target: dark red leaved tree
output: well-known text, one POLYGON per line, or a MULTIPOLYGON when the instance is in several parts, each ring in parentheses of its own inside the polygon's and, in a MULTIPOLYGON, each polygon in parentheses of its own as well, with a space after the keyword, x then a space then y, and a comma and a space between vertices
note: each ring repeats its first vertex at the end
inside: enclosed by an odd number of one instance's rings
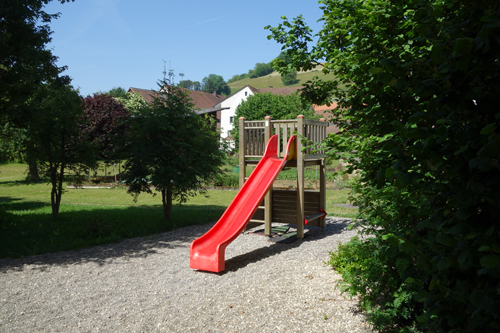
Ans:
POLYGON ((81 126, 83 136, 89 141, 92 142, 98 153, 98 158, 108 162, 120 158, 120 153, 129 118, 130 114, 123 106, 123 105, 107 94, 95 94, 92 96, 88 96, 82 99, 83 115, 86 121, 81 126))

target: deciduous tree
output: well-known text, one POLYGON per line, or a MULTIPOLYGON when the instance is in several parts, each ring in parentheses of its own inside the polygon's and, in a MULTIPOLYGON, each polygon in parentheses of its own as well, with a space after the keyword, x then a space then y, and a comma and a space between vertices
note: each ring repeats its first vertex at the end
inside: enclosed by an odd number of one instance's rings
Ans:
MULTIPOLYGON (((45 83, 56 80, 64 80, 68 85, 70 81, 69 77, 58 77, 65 68, 56 66, 56 58, 46 46, 51 40, 51 30, 49 25, 52 20, 57 18, 60 14, 49 14, 44 11, 44 6, 51 0, 20 0, 18 1, 0 1, 0 123, 9 124, 10 128, 16 128, 21 131, 27 128, 33 108, 29 101, 33 99, 39 84, 45 83)), ((35 144, 28 140, 21 154, 26 154, 33 182, 39 180, 38 173, 32 155, 32 151, 35 144)), ((5 138, 7 132, 3 132, 4 140, 11 141, 18 141, 16 137, 5 138)), ((71 0, 58 0, 62 3, 68 2, 71 0)))
POLYGON ((90 143, 83 137, 79 126, 82 122, 82 115, 81 98, 76 91, 66 84, 50 83, 39 86, 30 102, 33 108, 32 117, 28 131, 29 139, 36 143, 32 151, 41 174, 50 178, 51 192, 52 218, 57 219, 59 215, 59 211, 63 190, 63 181, 67 180, 77 183, 82 181, 82 176, 89 166, 94 166, 95 161, 90 143), (70 175, 66 172, 71 169, 70 175))
POLYGON ((88 96, 82 99, 83 118, 84 120, 80 126, 81 130, 87 141, 91 142, 95 148, 99 159, 109 162, 120 157, 121 148, 120 144, 123 143, 123 137, 125 133, 130 113, 125 109, 123 105, 109 94, 95 94, 92 96, 88 96))
MULTIPOLYGON (((28 100, 32 97, 37 84, 56 78, 65 67, 58 67, 55 63, 57 59, 46 46, 51 40, 49 23, 60 15, 46 13, 43 7, 51 0, 20 0, 18 1, 1 1, 0 6, 0 89, 0 115, 4 120, 6 116, 15 123, 24 121, 31 110, 25 106, 28 100)), ((58 0, 62 3, 69 2, 68 0, 58 0)))
POLYGON ((187 93, 179 87, 172 86, 167 82, 163 81, 159 83, 160 93, 154 93, 155 99, 150 109, 142 109, 134 115, 129 139, 130 145, 128 149, 129 154, 126 165, 126 182, 129 187, 128 193, 134 195, 136 199, 140 193, 161 194, 165 220, 172 220, 172 206, 174 201, 181 203, 186 202, 190 196, 207 193, 202 185, 218 173, 225 156, 224 152, 220 149, 219 134, 212 125, 195 112, 187 93))
MULTIPOLYGON (((318 118, 315 114, 311 104, 306 102, 296 93, 289 95, 276 95, 269 93, 259 93, 250 96, 240 104, 236 110, 236 118, 244 117, 248 120, 261 120, 270 115, 272 118, 277 120, 286 119, 296 119, 297 116, 302 114, 308 119, 313 119, 318 118)), ((235 122, 235 126, 232 131, 232 135, 236 142, 238 142, 239 132, 238 122, 235 122)))
POLYGON ((222 76, 214 74, 210 74, 209 76, 204 78, 202 81, 202 91, 211 93, 215 92, 218 94, 229 95, 230 93, 230 89, 226 82, 224 80, 222 76))

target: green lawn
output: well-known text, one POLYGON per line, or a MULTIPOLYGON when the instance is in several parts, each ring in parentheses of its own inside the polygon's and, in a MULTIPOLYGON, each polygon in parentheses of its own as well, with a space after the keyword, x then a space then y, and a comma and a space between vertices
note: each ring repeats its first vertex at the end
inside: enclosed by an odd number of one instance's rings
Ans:
MULTIPOLYGON (((161 198, 141 193, 136 203, 123 187, 108 189, 67 189, 62 198, 59 220, 51 219, 50 186, 46 180, 34 185, 23 181, 26 165, 16 164, 2 164, 0 168, 0 257, 17 257, 77 249, 119 241, 128 238, 145 236, 171 230, 178 227, 196 224, 202 224, 217 220, 238 192, 210 190, 208 198, 201 196, 192 197, 184 206, 174 206, 173 212, 174 220, 170 225, 163 218, 161 198)), ((328 211, 330 215, 350 217, 356 217, 357 209, 335 207, 331 204, 346 203, 348 190, 327 192, 328 211)))
MULTIPOLYGON (((234 93, 245 86, 249 85, 259 89, 260 88, 267 88, 272 87, 276 88, 281 87, 285 87, 281 80, 281 76, 276 72, 271 73, 271 74, 261 77, 251 79, 249 78, 236 81, 229 83, 228 85, 231 89, 231 93, 234 93)), ((325 75, 321 72, 321 68, 319 65, 315 70, 308 72, 298 73, 297 78, 298 82, 289 87, 299 87, 303 86, 305 82, 310 81, 315 76, 317 76, 323 80, 331 80, 336 77, 332 74, 325 75)))

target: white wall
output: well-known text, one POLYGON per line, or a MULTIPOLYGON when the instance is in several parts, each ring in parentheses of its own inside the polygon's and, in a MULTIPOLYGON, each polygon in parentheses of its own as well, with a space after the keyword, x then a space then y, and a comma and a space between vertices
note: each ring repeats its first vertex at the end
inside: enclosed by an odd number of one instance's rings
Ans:
POLYGON ((254 95, 250 88, 246 86, 236 93, 228 98, 221 102, 221 107, 229 107, 229 109, 221 111, 221 137, 225 138, 230 135, 229 131, 233 129, 234 123, 238 121, 236 118, 235 113, 237 107, 251 95, 254 95), (233 123, 229 122, 233 118, 233 123))

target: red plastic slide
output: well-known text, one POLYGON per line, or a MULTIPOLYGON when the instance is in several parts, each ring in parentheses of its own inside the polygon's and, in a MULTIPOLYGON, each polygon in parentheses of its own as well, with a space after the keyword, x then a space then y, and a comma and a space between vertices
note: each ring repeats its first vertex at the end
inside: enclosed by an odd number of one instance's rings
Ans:
POLYGON ((267 145, 264 155, 222 216, 216 224, 205 234, 192 242, 190 250, 190 267, 193 269, 215 272, 222 272, 225 268, 225 249, 243 230, 255 212, 274 181, 290 157, 295 155, 295 136, 290 137, 288 142, 285 156, 282 160, 278 158, 277 151, 278 138, 275 134, 270 139, 267 145))

